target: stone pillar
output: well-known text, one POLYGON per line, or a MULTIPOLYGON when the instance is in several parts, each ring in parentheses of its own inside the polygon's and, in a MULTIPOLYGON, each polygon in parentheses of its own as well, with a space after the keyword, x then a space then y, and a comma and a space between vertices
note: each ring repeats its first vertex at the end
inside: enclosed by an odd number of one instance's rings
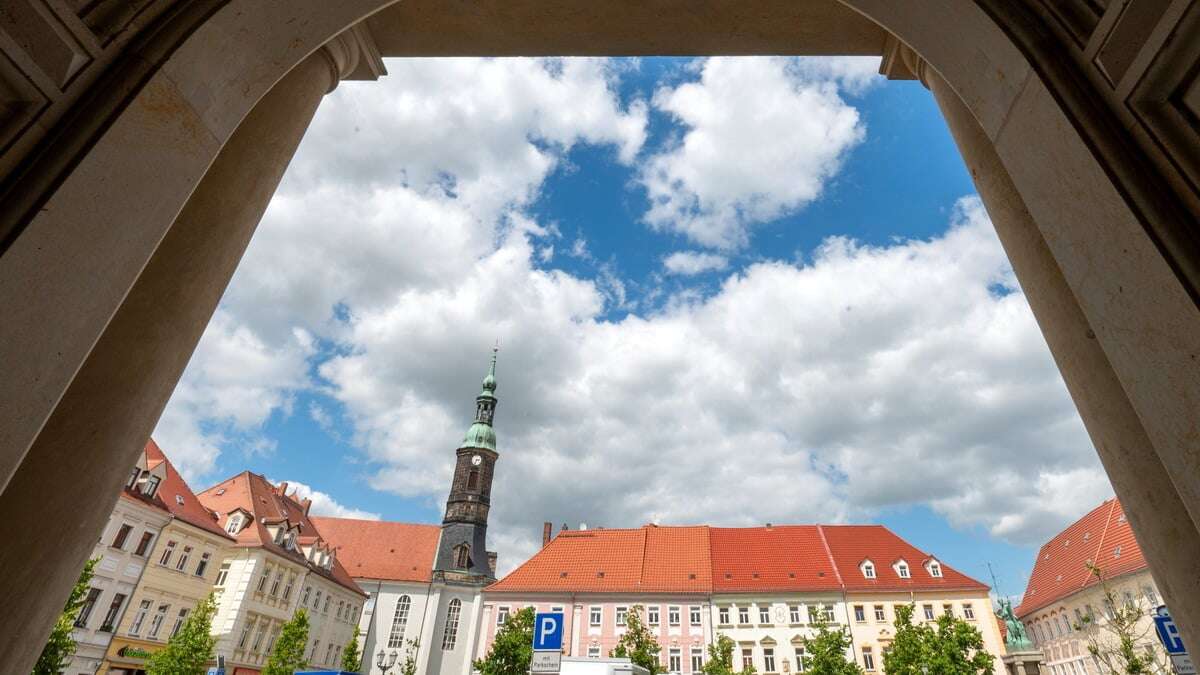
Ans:
POLYGON ((990 141, 964 103, 938 74, 918 63, 913 69, 930 88, 942 112, 985 205, 1030 306, 1116 492, 1120 498, 1158 584, 1188 644, 1200 646, 1200 576, 1195 573, 1200 556, 1200 538, 1182 498, 1155 449, 1105 353, 1032 216, 990 141))
POLYGON ((10 672, 29 672, 85 560, 95 544, 124 481, 144 445, 218 303, 262 215, 321 100, 357 63, 354 41, 339 37, 298 64, 259 101, 226 143, 146 265, 0 495, 0 513, 30 515, 0 519, 0 595, 23 614, 0 632, 0 651, 10 672))

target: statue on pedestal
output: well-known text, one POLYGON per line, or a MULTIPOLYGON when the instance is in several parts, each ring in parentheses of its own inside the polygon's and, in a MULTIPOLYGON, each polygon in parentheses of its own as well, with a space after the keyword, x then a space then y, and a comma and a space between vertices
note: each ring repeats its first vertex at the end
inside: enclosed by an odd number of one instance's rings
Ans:
POLYGON ((998 601, 1000 608, 995 614, 1004 621, 1007 631, 1005 642, 1009 652, 1031 650, 1035 647, 1029 639, 1024 626, 1016 617, 1009 599, 1001 597, 998 601))

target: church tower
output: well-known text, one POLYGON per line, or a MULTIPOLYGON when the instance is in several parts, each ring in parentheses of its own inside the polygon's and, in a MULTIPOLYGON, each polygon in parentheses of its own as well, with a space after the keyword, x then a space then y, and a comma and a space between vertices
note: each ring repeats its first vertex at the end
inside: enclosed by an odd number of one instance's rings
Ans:
POLYGON ((495 463, 498 457, 495 432, 492 426, 497 401, 495 394, 497 387, 495 376, 496 352, 494 348, 490 369, 483 381, 481 393, 476 397, 475 419, 456 451, 456 464, 446 508, 434 570, 438 578, 485 583, 494 580, 495 576, 486 546, 487 522, 495 463))

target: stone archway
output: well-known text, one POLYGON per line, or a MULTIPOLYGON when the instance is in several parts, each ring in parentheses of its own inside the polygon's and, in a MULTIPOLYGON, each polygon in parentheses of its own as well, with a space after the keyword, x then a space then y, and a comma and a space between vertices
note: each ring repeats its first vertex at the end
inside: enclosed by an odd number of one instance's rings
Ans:
POLYGON ((380 54, 622 54, 879 53, 890 78, 919 78, 930 87, 945 115, 1118 494, 1126 504, 1152 567, 1190 642, 1200 643, 1200 582, 1193 570, 1200 553, 1200 436, 1194 412, 1200 407, 1200 317, 1194 224, 1200 211, 1193 163, 1198 141, 1162 107, 1188 85, 1200 33, 1200 2, 1128 2, 1068 2, 1089 10, 1063 17, 1039 1, 939 0, 914 5, 876 0, 650 2, 571 3, 356 0, 214 0, 160 12, 130 39, 62 40, 63 31, 110 29, 118 13, 65 17, 48 4, 33 13, 16 12, 0 29, 18 36, 15 65, 63 96, 56 120, 25 120, 5 153, 0 216, 0 360, 8 371, 0 386, 0 550, 0 592, 27 611, 22 622, 0 629, 0 649, 20 671, 31 663, 107 513, 125 470, 162 410, 321 97, 343 77, 372 78, 380 74, 380 54), (88 80, 86 63, 103 61, 104 73, 88 80), (1125 112, 1137 108, 1145 128, 1132 127, 1125 112))

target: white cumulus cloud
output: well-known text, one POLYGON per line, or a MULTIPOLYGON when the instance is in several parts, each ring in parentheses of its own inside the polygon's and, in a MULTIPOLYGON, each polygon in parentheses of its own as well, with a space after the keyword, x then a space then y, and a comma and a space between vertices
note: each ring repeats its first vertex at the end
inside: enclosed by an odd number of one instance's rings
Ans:
MULTIPOLYGON (((309 514, 315 516, 321 516, 370 520, 380 520, 380 514, 346 506, 327 493, 317 490, 306 484, 294 481, 287 481, 289 494, 296 491, 296 500, 311 499, 312 503, 309 514)), ((267 479, 273 484, 278 485, 278 481, 267 479)))
POLYGON ((687 275, 700 274, 706 272, 723 270, 728 267, 728 259, 724 256, 714 254, 691 251, 672 253, 663 259, 664 268, 672 274, 687 275))

